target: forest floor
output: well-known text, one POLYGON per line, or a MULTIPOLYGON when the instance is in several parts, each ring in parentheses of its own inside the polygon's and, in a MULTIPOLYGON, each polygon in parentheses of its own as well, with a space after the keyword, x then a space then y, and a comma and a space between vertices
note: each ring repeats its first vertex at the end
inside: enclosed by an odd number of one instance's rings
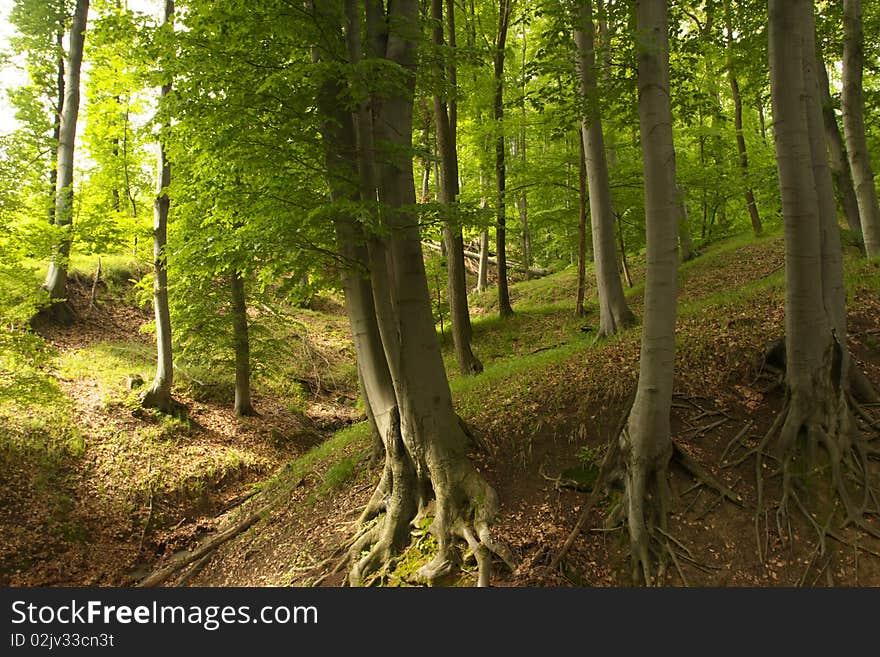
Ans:
MULTIPOLYGON (((0 474, 0 526, 0 581, 7 584, 128 584, 206 544, 230 526, 235 537, 169 576, 165 583, 217 586, 339 584, 342 575, 332 572, 336 551, 353 530, 353 524, 380 473, 370 462, 371 440, 365 422, 332 432, 357 418, 353 377, 337 377, 336 386, 316 386, 310 402, 291 409, 282 396, 264 393, 254 398, 261 417, 236 420, 225 403, 196 394, 191 382, 177 387, 187 412, 185 420, 163 420, 132 407, 126 371, 149 373, 150 341, 136 331, 149 318, 115 303, 90 310, 83 294, 79 323, 69 330, 45 333, 57 350, 55 376, 83 442, 48 465, 24 457, 0 474), (103 377, 91 371, 106 351, 137 353, 137 360, 115 363, 103 377)), ((806 517, 792 513, 790 527, 777 529, 774 510, 756 519, 755 458, 749 456, 784 404, 778 374, 763 366, 766 345, 783 334, 783 245, 779 233, 760 238, 738 237, 714 244, 681 268, 673 431, 677 444, 742 498, 741 506, 725 500, 674 466, 670 475, 674 495, 666 546, 674 554, 664 584, 721 586, 880 585, 880 541, 849 527, 821 545, 806 517)), ((595 302, 584 319, 573 317, 574 273, 569 269, 547 277, 517 283, 510 288, 516 316, 503 322, 494 315, 492 292, 472 297, 475 350, 487 368, 481 376, 450 379, 457 410, 490 447, 489 453, 471 455, 500 496, 501 512, 494 530, 522 560, 516 572, 496 569, 494 586, 617 586, 631 583, 626 529, 604 523, 618 496, 603 499, 558 569, 547 567, 573 528, 638 370, 639 327, 598 343, 591 336, 598 320, 595 302)), ((863 262, 852 249, 846 262, 851 346, 857 366, 880 385, 880 266, 863 262)), ((313 343, 331 326, 334 342, 319 346, 326 364, 352 358, 336 332, 344 321, 336 306, 308 316, 313 343)), ((431 540, 415 529, 413 543, 383 583, 411 586, 418 566, 430 558, 431 540)), ((636 261, 628 296, 635 313, 641 314, 644 267, 636 261)), ((771 505, 780 496, 773 458, 768 458, 765 497, 771 505)), ((859 428, 876 436, 880 408, 864 407, 859 428)), ((475 579, 471 564, 449 584, 472 585, 475 579)), ((450 373, 455 367, 447 335, 443 350, 450 373)), ((810 508, 823 509, 822 499, 807 501, 810 508)))
POLYGON ((285 464, 321 443, 328 433, 363 419, 347 369, 352 357, 350 344, 338 337, 347 335, 347 323, 336 305, 327 313, 293 309, 300 353, 292 354, 286 370, 284 395, 270 385, 253 395, 258 417, 236 418, 232 410, 233 388, 216 373, 175 368, 175 399, 182 407, 174 417, 139 408, 139 396, 155 369, 155 348, 151 334, 142 330, 152 317, 133 302, 133 297, 99 285, 96 303, 91 303, 92 280, 82 274, 72 276, 70 303, 75 312, 76 322, 68 328, 40 324, 35 330, 49 343, 51 354, 37 395, 0 407, 0 426, 5 431, 0 447, 0 585, 131 585, 143 578, 159 555, 180 550, 214 529, 216 517, 256 493, 256 486, 285 464))

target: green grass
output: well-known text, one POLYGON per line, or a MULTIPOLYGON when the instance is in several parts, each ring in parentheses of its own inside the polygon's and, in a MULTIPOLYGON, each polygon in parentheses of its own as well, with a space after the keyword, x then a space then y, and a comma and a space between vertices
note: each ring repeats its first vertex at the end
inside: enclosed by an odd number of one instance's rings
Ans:
MULTIPOLYGON (((515 283, 508 287, 512 305, 517 309, 541 309, 555 302, 563 302, 570 304, 573 308, 577 290, 577 267, 571 266, 560 271, 541 277, 515 283)), ((497 312, 497 288, 491 288, 483 292, 472 294, 470 301, 472 305, 487 312, 497 312)), ((588 263, 587 274, 588 287, 592 274, 592 263, 588 263)))
POLYGON ((58 359, 59 375, 69 379, 81 379, 93 381, 106 405, 121 401, 132 402, 128 389, 128 376, 139 375, 147 383, 151 380, 155 367, 155 349, 148 344, 137 342, 99 342, 80 349, 61 354, 58 359))
MULTIPOLYGON (((353 460, 354 465, 369 452, 371 440, 371 430, 369 424, 365 421, 337 432, 333 436, 311 449, 300 457, 288 463, 263 484, 262 488, 266 498, 277 504, 285 504, 290 495, 306 476, 323 469, 335 469, 331 482, 342 486, 354 473, 354 466, 346 462, 353 460)), ((336 486, 328 485, 323 492, 327 492, 336 486)))
POLYGON ((7 340, 0 341, 0 427, 0 460, 10 463, 21 460, 38 465, 41 479, 50 478, 67 457, 79 458, 84 452, 84 440, 81 430, 74 422, 72 402, 63 392, 55 378, 46 374, 53 361, 54 353, 37 335, 12 333, 3 335, 7 340))

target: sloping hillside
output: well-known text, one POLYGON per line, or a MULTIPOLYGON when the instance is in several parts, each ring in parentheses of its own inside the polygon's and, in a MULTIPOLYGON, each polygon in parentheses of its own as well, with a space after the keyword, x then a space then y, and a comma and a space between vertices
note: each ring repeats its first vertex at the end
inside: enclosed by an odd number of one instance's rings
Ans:
MULTIPOLYGON (((880 583, 879 542, 853 531, 820 547, 816 533, 806 520, 782 533, 764 522, 756 533, 754 460, 749 453, 765 433, 782 404, 778 373, 764 367, 764 347, 783 332, 782 241, 778 234, 758 240, 735 239, 709 247, 698 259, 682 266, 678 346, 673 427, 676 444, 742 499, 739 505, 726 500, 683 470, 673 469, 672 486, 676 495, 666 546, 674 556, 665 580, 672 585, 787 585, 880 583), (757 542, 766 558, 758 559, 757 542)), ((544 279, 520 283, 514 297, 523 300, 514 319, 506 323, 489 316, 475 319, 475 348, 488 367, 478 378, 452 378, 458 411, 489 445, 490 453, 472 455, 502 498, 498 532, 523 561, 515 573, 499 568, 494 580, 497 585, 618 585, 630 582, 625 530, 614 519, 615 493, 602 501, 558 569, 547 568, 573 527, 637 373, 639 328, 596 345, 588 329, 597 318, 573 319, 568 271, 544 279)), ((201 585, 336 584, 342 577, 333 571, 338 553, 379 474, 370 464, 370 439, 364 424, 341 433, 279 472, 256 499, 231 515, 230 523, 258 510, 260 521, 198 565, 200 572, 186 580, 201 585)), ((876 325, 880 267, 858 260, 854 251, 847 265, 852 350, 859 364, 874 382, 880 381, 880 336, 876 325)), ((418 538, 384 582, 390 585, 411 585, 418 565, 430 557, 431 539, 415 528, 418 538)), ((876 421, 877 408, 865 408, 858 422, 863 430, 876 421)), ((639 282, 628 294, 635 309, 641 307, 639 282)), ((766 495, 771 500, 778 482, 768 475, 766 495)), ((473 573, 463 572, 458 582, 472 585, 473 573)))

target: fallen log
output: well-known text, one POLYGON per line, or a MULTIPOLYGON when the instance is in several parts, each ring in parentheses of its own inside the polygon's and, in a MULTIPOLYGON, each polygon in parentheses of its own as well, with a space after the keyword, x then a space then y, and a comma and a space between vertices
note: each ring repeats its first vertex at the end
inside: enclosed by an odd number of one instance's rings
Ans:
MULTIPOLYGON (((514 261, 508 260, 507 263, 508 268, 535 277, 541 277, 551 274, 550 270, 539 268, 526 268, 521 264, 514 261)), ((423 246, 437 252, 442 252, 443 248, 439 243, 423 240, 422 242, 423 246)), ((471 260, 479 262, 481 254, 464 249, 464 256, 471 260)), ((488 264, 497 265, 497 258, 490 256, 487 257, 488 264)))

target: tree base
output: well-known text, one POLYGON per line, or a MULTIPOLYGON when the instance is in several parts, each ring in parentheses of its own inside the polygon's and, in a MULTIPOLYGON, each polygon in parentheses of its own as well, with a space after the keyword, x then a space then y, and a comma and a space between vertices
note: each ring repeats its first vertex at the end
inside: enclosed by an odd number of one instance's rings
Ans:
POLYGON ((30 323, 31 328, 38 330, 40 326, 52 325, 67 328, 71 327, 75 322, 76 318, 76 314, 70 302, 66 300, 56 300, 49 305, 41 309, 31 318, 30 323))
POLYGON ((426 486, 424 482, 417 484, 412 470, 387 461, 381 480, 359 521, 360 530, 351 541, 346 554, 336 571, 349 567, 346 583, 351 586, 367 585, 378 581, 394 567, 397 556, 410 540, 411 529, 429 520, 428 532, 436 539, 438 550, 433 559, 418 570, 416 579, 431 586, 460 569, 462 559, 458 546, 464 544, 471 552, 478 566, 477 586, 489 586, 492 572, 492 558, 495 554, 512 570, 516 569, 517 560, 507 546, 493 538, 489 526, 498 511, 497 494, 467 461, 450 467, 426 486), (412 492, 429 488, 434 489, 436 498, 421 502, 412 492))
POLYGON ((603 317, 600 316, 600 322, 599 329, 596 336, 596 340, 608 337, 628 328, 636 325, 637 321, 635 316, 627 306, 623 310, 613 313, 609 316, 603 317))
POLYGON ((870 476, 868 458, 873 452, 868 441, 854 426, 851 410, 857 404, 850 394, 842 393, 821 403, 787 391, 785 405, 755 451, 757 497, 755 521, 756 541, 760 562, 764 561, 770 528, 764 497, 764 458, 772 441, 776 438, 777 456, 781 466, 772 476, 782 475, 780 499, 776 505, 776 527, 781 541, 786 541, 786 527, 789 541, 794 540, 791 534, 790 511, 792 504, 816 531, 820 548, 824 552, 825 536, 835 536, 836 527, 831 526, 838 507, 843 509, 844 516, 840 528, 852 525, 879 539, 880 531, 866 523, 866 514, 880 514, 877 488, 870 476), (808 500, 801 498, 802 493, 811 493, 817 498, 826 498, 827 504, 821 515, 828 518, 824 525, 820 525, 808 500), (819 486, 825 470, 830 473, 826 488, 819 486), (765 539, 761 538, 762 518, 765 539))
POLYGON ((159 386, 154 382, 142 395, 140 401, 141 408, 150 409, 154 409, 167 415, 171 415, 178 414, 184 407, 173 399, 169 390, 164 386, 159 386))
POLYGON ((258 417, 259 414, 250 403, 246 405, 238 406, 234 408, 235 415, 238 417, 258 417))

